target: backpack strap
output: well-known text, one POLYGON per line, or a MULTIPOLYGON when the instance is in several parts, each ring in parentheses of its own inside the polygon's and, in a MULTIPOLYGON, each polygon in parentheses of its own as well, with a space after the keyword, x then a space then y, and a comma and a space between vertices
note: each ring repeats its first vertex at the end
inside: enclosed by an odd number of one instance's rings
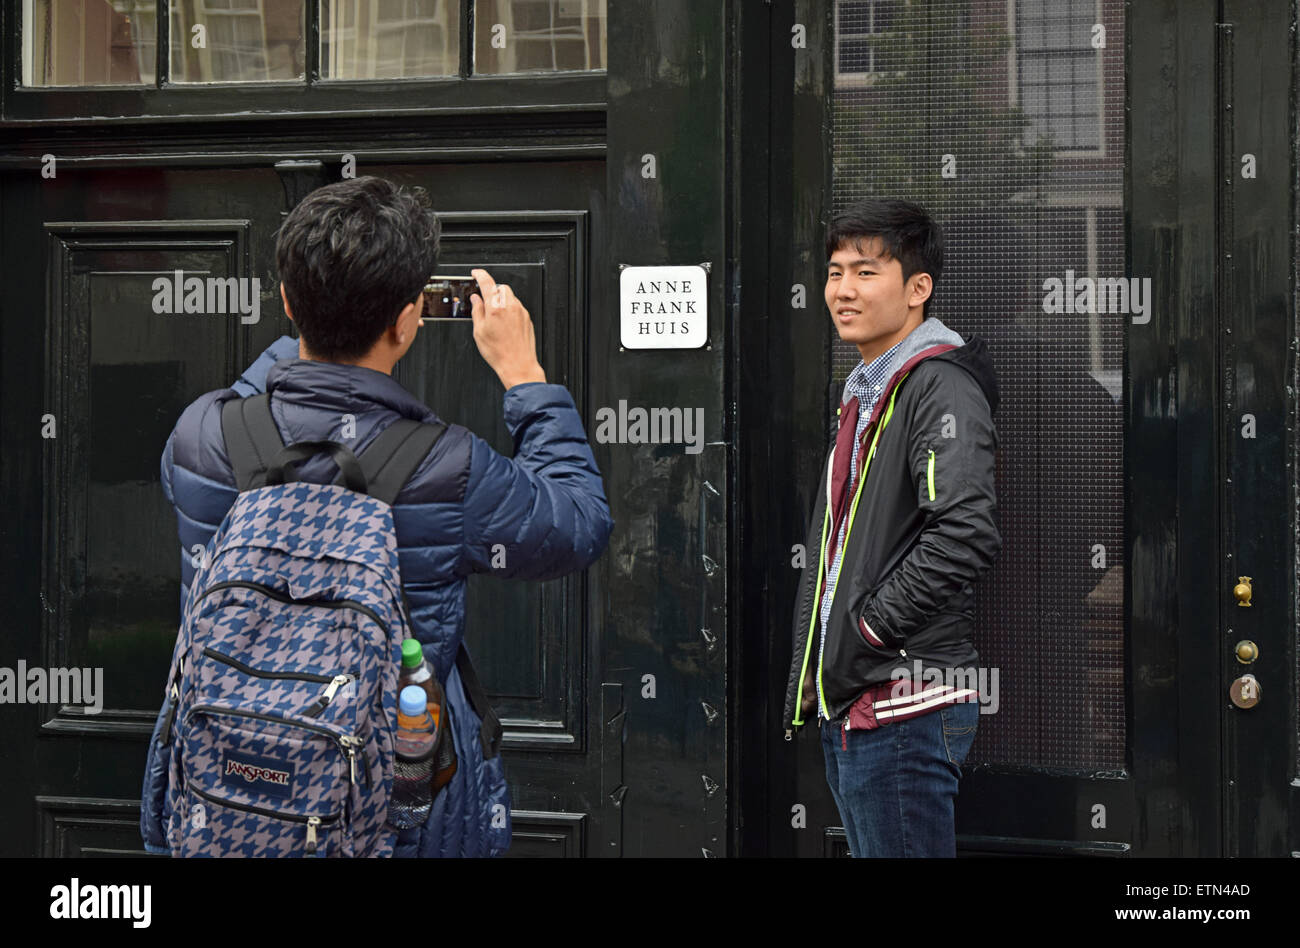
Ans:
MULTIPOLYGON (((391 506, 399 492, 448 428, 443 423, 427 424, 410 419, 402 418, 385 428, 358 456, 367 483, 369 495, 391 506)), ((333 483, 341 483, 342 475, 341 471, 333 483)))
MULTIPOLYGON (((268 393, 228 400, 222 406, 222 430, 239 492, 265 486, 267 470, 286 446, 271 413, 268 393)), ((391 505, 404 485, 446 430, 446 425, 440 423, 431 425, 408 419, 399 419, 379 434, 358 458, 371 496, 391 505)), ((332 483, 339 484, 346 482, 341 469, 332 483)))
POLYGON ((265 485, 265 471, 285 445, 271 413, 268 393, 263 393, 252 397, 231 399, 223 403, 221 421, 226 447, 236 479, 237 490, 241 492, 265 485))
POLYGON ((467 650, 462 640, 457 652, 456 665, 474 711, 481 718, 480 737, 485 760, 496 756, 499 752, 499 747, 502 735, 502 726, 500 720, 491 706, 487 695, 478 678, 467 650))

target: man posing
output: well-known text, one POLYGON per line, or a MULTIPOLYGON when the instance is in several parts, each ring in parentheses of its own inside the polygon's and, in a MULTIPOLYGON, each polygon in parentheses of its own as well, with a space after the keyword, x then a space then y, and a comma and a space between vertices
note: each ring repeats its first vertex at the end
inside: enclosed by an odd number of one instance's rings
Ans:
MULTIPOLYGON (((499 855, 509 846, 508 796, 500 754, 485 755, 480 739, 481 720, 468 702, 454 662, 464 632, 466 576, 477 571, 504 578, 551 579, 587 567, 602 554, 613 526, 598 470, 572 397, 562 385, 549 384, 537 358, 532 319, 510 288, 475 269, 480 295, 472 295, 473 337, 480 353, 506 388, 502 412, 516 444, 514 459, 504 458, 466 428, 451 423, 395 499, 393 513, 403 585, 415 634, 445 687, 462 756, 438 825, 402 831, 395 843, 395 855, 450 856, 499 855)), ((277 260, 285 309, 302 338, 280 337, 231 388, 204 394, 183 412, 162 453, 162 487, 177 512, 182 561, 182 614, 195 571, 194 552, 203 550, 238 495, 220 424, 223 402, 268 391, 273 419, 285 443, 334 439, 359 454, 386 428, 403 417, 434 424, 435 414, 390 377, 395 363, 410 350, 419 328, 426 278, 435 271, 440 230, 423 196, 372 176, 334 183, 312 193, 287 216, 277 240, 277 260)), ((163 850, 167 755, 155 727, 145 779, 141 832, 150 851, 163 850)), ((324 452, 297 465, 299 480, 326 484, 339 472, 324 452)), ((457 372, 459 367, 443 359, 440 371, 457 372)))
POLYGON ((838 214, 828 230, 826 302, 840 338, 857 346, 862 358, 845 382, 835 439, 819 487, 807 549, 820 555, 804 569, 796 610, 793 655, 784 713, 787 740, 815 714, 821 731, 827 778, 854 856, 955 856, 953 803, 964 758, 973 741, 979 713, 975 671, 972 584, 989 569, 1000 548, 994 487, 996 434, 991 418, 998 401, 994 372, 982 340, 965 341, 927 312, 943 263, 943 234, 921 206, 898 200, 871 200, 838 214))

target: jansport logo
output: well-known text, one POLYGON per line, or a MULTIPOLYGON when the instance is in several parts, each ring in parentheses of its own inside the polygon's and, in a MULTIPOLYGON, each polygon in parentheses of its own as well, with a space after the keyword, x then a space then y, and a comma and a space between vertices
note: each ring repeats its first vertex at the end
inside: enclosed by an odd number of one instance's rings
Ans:
POLYGON ((51 898, 50 914, 53 919, 109 919, 130 918, 135 928, 148 928, 151 920, 151 885, 80 885, 78 877, 73 877, 68 885, 56 885, 50 891, 51 898))
POLYGON ((232 757, 226 757, 223 779, 225 783, 239 785, 241 779, 246 784, 256 784, 255 790, 277 796, 287 796, 292 778, 292 770, 282 770, 267 766, 263 762, 232 757))

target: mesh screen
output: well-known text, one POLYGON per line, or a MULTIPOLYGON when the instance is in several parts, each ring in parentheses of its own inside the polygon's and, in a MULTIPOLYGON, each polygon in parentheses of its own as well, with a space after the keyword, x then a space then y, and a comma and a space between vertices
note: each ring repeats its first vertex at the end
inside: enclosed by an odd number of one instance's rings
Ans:
MULTIPOLYGON (((929 313, 965 337, 983 336, 991 350, 1002 398, 995 418, 1000 440, 997 487, 1003 550, 993 571, 977 588, 977 644, 984 667, 997 670, 997 712, 984 715, 969 761, 1085 770, 1121 768, 1124 759, 1122 410, 1123 328, 1128 319, 1117 296, 1087 312, 1046 312, 1046 281, 1075 279, 1124 277, 1124 4, 1119 0, 1023 0, 1019 2, 839 0, 835 8, 834 211, 866 197, 899 197, 922 203, 943 227, 946 239, 945 268, 935 288, 929 313)), ((841 381, 860 359, 856 348, 835 339, 832 371, 841 381)))

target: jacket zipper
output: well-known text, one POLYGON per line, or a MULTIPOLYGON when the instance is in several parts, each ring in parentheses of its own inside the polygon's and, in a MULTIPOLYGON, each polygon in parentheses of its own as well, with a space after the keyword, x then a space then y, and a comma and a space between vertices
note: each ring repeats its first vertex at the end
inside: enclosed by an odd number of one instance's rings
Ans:
POLYGON ((214 713, 237 717, 244 717, 275 722, 315 732, 330 738, 339 748, 349 762, 351 783, 356 784, 356 749, 362 745, 362 741, 353 735, 338 735, 324 727, 305 723, 281 716, 246 710, 226 708, 214 705, 198 705, 190 709, 186 717, 187 722, 197 713, 214 713))
POLYGON ((936 498, 934 480, 935 462, 935 453, 933 449, 930 449, 927 469, 928 491, 929 500, 933 502, 936 498))
POLYGON ((233 802, 219 798, 191 785, 190 790, 197 795, 209 801, 225 807, 278 819, 307 824, 307 854, 314 855, 317 848, 317 829, 325 824, 332 824, 340 819, 341 813, 323 816, 303 816, 286 813, 252 805, 233 802))
MULTIPOLYGON (((881 434, 891 419, 896 395, 903 382, 909 373, 905 373, 895 385, 890 397, 887 410, 877 426, 870 448, 865 458, 857 489, 850 509, 843 543, 840 549, 841 567, 831 591, 831 608, 832 612, 838 585, 838 580, 843 573, 843 559, 847 551, 859 501, 866 482, 870 464, 874 457, 881 434)), ((820 702, 825 705, 823 679, 824 657, 824 643, 819 652, 817 682, 820 702)), ((831 711, 827 706, 826 711, 831 711)))
MULTIPOLYGON (((824 574, 826 542, 830 516, 829 502, 826 506, 822 530, 819 558, 819 567, 813 595, 814 599, 804 655, 800 671, 793 718, 791 722, 792 727, 802 726, 805 722, 801 720, 802 692, 811 650, 812 641, 820 604, 822 579, 824 574)), ((792 740, 792 730, 788 728, 785 733, 785 740, 792 740)))
POLYGON ((356 680, 358 676, 353 673, 345 673, 331 676, 302 672, 271 672, 254 668, 209 647, 204 647, 202 654, 217 661, 230 666, 249 676, 270 679, 302 680, 312 682, 327 683, 328 687, 303 714, 309 717, 317 717, 331 701, 339 688, 350 681, 356 680))

